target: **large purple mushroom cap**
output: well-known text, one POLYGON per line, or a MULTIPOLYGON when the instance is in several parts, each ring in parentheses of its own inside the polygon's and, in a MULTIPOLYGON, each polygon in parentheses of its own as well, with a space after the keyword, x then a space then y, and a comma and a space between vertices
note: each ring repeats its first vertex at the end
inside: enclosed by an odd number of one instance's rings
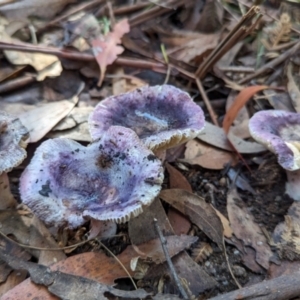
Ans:
POLYGON ((150 150, 146 148, 131 129, 115 126, 108 129, 99 140, 89 146, 85 147, 74 141, 61 138, 45 141, 36 151, 34 156, 22 175, 20 181, 20 192, 22 201, 42 220, 50 226, 75 228, 83 224, 87 219, 106 220, 121 222, 127 221, 131 216, 135 216, 142 212, 142 206, 150 204, 160 191, 163 178, 163 169, 161 163, 150 150))
POLYGON ((152 150, 162 150, 176 146, 196 137, 203 129, 205 124, 203 111, 199 106, 195 104, 189 95, 185 92, 171 85, 161 85, 163 86, 143 87, 128 93, 112 96, 100 102, 91 114, 89 118, 89 125, 92 138, 94 140, 102 136, 105 131, 112 126, 117 125, 126 127, 134 130, 146 146, 152 150))
POLYGON ((285 169, 289 171, 299 170, 300 168, 300 114, 296 113, 277 110, 266 110, 264 111, 259 111, 250 119, 249 126, 250 133, 255 140, 268 148, 269 150, 277 155, 279 164, 285 169))

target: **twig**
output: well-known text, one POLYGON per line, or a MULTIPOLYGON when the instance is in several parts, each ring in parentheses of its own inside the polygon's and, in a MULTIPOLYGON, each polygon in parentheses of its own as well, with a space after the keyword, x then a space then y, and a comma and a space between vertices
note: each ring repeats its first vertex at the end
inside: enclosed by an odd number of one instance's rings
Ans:
MULTIPOLYGON (((5 50, 13 50, 25 52, 39 53, 50 54, 58 56, 58 57, 72 60, 89 61, 94 61, 95 59, 94 55, 89 53, 84 53, 77 51, 65 49, 59 49, 59 48, 34 45, 23 43, 14 43, 0 42, 0 49, 5 50)), ((126 57, 118 57, 114 63, 118 65, 131 67, 136 68, 157 70, 164 71, 167 69, 163 63, 159 63, 151 61, 148 61, 140 59, 134 59, 126 57)))
POLYGON ((259 19, 253 24, 249 26, 254 18, 259 15, 260 10, 258 6, 253 6, 241 19, 229 33, 217 46, 203 63, 199 67, 195 73, 195 76, 202 79, 210 68, 228 51, 232 48, 232 46, 242 39, 253 30, 257 23, 259 19))
POLYGON ((238 84, 244 84, 253 79, 265 73, 269 72, 273 70, 280 64, 287 60, 288 58, 297 53, 300 49, 300 42, 298 42, 298 43, 288 50, 284 52, 278 57, 274 59, 257 70, 255 73, 248 76, 239 81, 238 84))
POLYGON ((177 286, 177 287, 181 294, 184 299, 188 300, 190 299, 187 294, 181 283, 181 282, 177 274, 171 259, 166 246, 167 242, 167 241, 163 235, 159 226, 156 218, 154 218, 154 225, 158 235, 161 242, 162 248, 168 265, 172 276, 177 286))
POLYGON ((18 78, 12 79, 9 81, 5 81, 7 82, 0 83, 0 94, 8 92, 13 91, 22 87, 26 86, 31 83, 35 82, 36 80, 35 76, 28 75, 24 75, 24 76, 18 78))
POLYGON ((255 300, 284 300, 291 299, 300 295, 300 276, 299 271, 291 275, 285 275, 269 280, 265 281, 246 287, 224 294, 209 299, 211 300, 250 300, 248 299, 255 300))
POLYGON ((168 6, 168 8, 159 6, 156 6, 148 10, 142 12, 129 19, 130 26, 131 28, 135 26, 139 25, 158 16, 170 11, 174 10, 179 7, 185 4, 186 4, 187 1, 192 1, 190 0, 169 0, 164 3, 165 6, 168 6))
POLYGON ((216 126, 219 126, 216 116, 216 115, 212 106, 205 92, 201 82, 198 78, 195 78, 195 80, 201 95, 205 104, 207 108, 211 118, 213 122, 216 126))

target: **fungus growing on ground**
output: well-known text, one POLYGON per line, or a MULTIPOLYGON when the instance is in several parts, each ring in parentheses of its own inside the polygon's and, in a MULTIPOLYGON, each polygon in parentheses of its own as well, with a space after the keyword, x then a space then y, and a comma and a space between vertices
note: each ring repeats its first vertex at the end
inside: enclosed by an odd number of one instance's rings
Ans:
POLYGON ((286 193, 295 200, 300 201, 300 114, 296 113, 276 110, 267 110, 258 112, 250 119, 249 126, 250 133, 255 140, 263 145, 272 152, 276 154, 278 159, 278 163, 285 169, 287 174, 286 193))
POLYGON ((29 135, 28 131, 21 123, 19 119, 4 112, 0 111, 0 174, 11 171, 15 167, 22 163, 22 161, 26 158, 27 154, 25 150, 29 140, 29 135))
POLYGON ((149 149, 153 150, 162 150, 174 147, 196 137, 203 129, 205 124, 203 111, 191 98, 187 93, 171 85, 161 85, 163 86, 143 87, 134 91, 107 98, 99 103, 89 117, 89 123, 90 131, 93 141, 100 137, 112 126, 118 125, 132 129, 149 149))
POLYGON ((74 141, 61 138, 46 141, 39 146, 30 163, 24 171, 20 179, 20 192, 22 201, 42 220, 50 226, 75 228, 83 224, 86 220, 91 219, 103 221, 108 220, 119 222, 124 222, 129 220, 131 216, 135 216, 141 213, 143 205, 149 205, 160 191, 163 180, 163 169, 161 163, 150 150, 145 147, 134 132, 130 129, 118 126, 112 126, 103 134, 100 139, 87 147, 85 147, 74 141))

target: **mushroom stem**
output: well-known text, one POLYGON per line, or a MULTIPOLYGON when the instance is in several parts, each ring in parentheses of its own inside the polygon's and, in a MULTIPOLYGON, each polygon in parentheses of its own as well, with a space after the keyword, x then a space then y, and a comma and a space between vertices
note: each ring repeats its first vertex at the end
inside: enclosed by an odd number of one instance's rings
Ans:
POLYGON ((295 170, 297 171, 286 171, 287 175, 286 190, 286 194, 287 194, 293 199, 297 201, 300 201, 300 170, 295 170))

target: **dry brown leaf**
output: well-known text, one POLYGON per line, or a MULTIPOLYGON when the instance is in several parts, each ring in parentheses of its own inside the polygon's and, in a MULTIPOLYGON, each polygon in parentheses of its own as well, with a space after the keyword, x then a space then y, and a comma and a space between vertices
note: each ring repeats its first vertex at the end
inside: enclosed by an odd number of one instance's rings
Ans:
POLYGON ((30 294, 31 299, 53 299, 52 296, 48 297, 46 296, 52 294, 56 295, 61 299, 93 299, 106 300, 105 293, 109 293, 115 296, 130 298, 146 298, 149 294, 143 290, 140 289, 131 291, 127 291, 116 289, 98 282, 84 277, 73 275, 58 271, 54 271, 43 265, 25 261, 6 253, 2 249, 0 252, 1 260, 3 260, 11 267, 17 270, 20 269, 29 271, 31 281, 39 285, 45 286, 47 293, 42 296, 40 295, 31 297, 33 291, 30 287, 24 288, 24 286, 20 293, 20 288, 16 290, 20 285, 18 286, 2 297, 2 299, 24 299, 24 295, 28 296, 30 294))
POLYGON ((274 231, 273 235, 273 239, 279 251, 281 258, 291 260, 299 260, 300 256, 300 203, 295 200, 291 207, 290 207, 283 223, 278 224, 274 231))
POLYGON ((89 131, 89 127, 87 122, 83 122, 85 123, 82 123, 73 128, 67 130, 59 131, 52 131, 49 133, 47 135, 48 138, 58 138, 58 137, 62 138, 66 138, 84 142, 91 142, 92 140, 89 131))
POLYGON ((291 62, 290 61, 287 67, 287 79, 288 77, 287 87, 293 106, 298 114, 300 111, 300 93, 299 86, 300 88, 299 74, 298 76, 299 68, 296 72, 296 66, 291 62))
MULTIPOLYGON (((227 137, 223 129, 216 126, 207 122, 206 122, 204 130, 197 136, 198 139, 216 147, 233 152, 232 148, 228 142, 227 137)), ((266 151, 265 147, 255 142, 248 142, 241 139, 233 135, 229 132, 228 136, 229 136, 231 142, 234 146, 240 153, 245 154, 258 153, 266 151)))
POLYGON ((276 110, 282 110, 291 112, 294 111, 293 105, 292 105, 290 96, 289 95, 287 92, 283 92, 279 93, 275 91, 267 90, 263 91, 263 92, 272 107, 276 110))
POLYGON ((110 32, 105 36, 99 36, 93 40, 91 42, 93 48, 93 52, 97 62, 100 68, 101 73, 99 79, 98 85, 101 86, 106 71, 106 67, 114 62, 119 54, 121 54, 124 50, 124 48, 120 46, 122 36, 126 33, 128 33, 130 29, 129 24, 127 19, 118 22, 114 27, 112 32, 110 32))
MULTIPOLYGON (((57 248, 58 246, 52 237, 48 230, 43 223, 31 214, 26 214, 22 211, 16 210, 7 210, 5 211, 0 211, 0 216, 1 232, 9 236, 13 236, 16 241, 20 243, 35 247, 51 248, 57 248)), ((45 265, 49 265, 66 258, 63 251, 41 251, 36 254, 39 260, 45 265)))
MULTIPOLYGON (((145 207, 143 213, 135 218, 131 219, 129 222, 129 235, 132 243, 137 244, 144 243, 152 239, 158 238, 154 227, 153 218, 156 218, 161 229, 165 236, 174 235, 173 231, 160 200, 156 198, 149 207, 145 207)), ((216 286, 217 283, 196 263, 191 258, 185 251, 184 251, 172 258, 175 269, 186 279, 189 288, 194 295, 197 295, 202 292, 210 289, 216 286)), ((151 266, 144 280, 159 279, 164 273, 164 275, 168 274, 172 278, 168 265, 166 263, 162 264, 151 266)), ((167 282, 165 288, 169 287, 176 290, 173 280, 167 282)))
MULTIPOLYGON (((0 7, 0 11, 4 15, 11 20, 27 19, 27 17, 32 16, 43 18, 51 18, 63 9, 63 7, 70 3, 74 2, 74 0, 53 0, 50 2, 46 1, 34 0, 24 0, 20 1, 15 1, 15 3, 8 4, 0 7)), ((31 21, 27 20, 29 24, 29 22, 31 21)))
POLYGON ((256 250, 256 262, 260 265, 266 269, 268 269, 269 265, 269 259, 273 254, 267 242, 266 238, 261 229, 254 221, 254 219, 252 215, 243 202, 235 189, 231 189, 227 196, 227 209, 230 223, 232 229, 234 233, 237 238, 242 240, 245 246, 250 246, 256 250))
POLYGON ((220 219, 222 223, 224 231, 223 232, 225 237, 227 238, 231 238, 233 233, 233 232, 230 226, 229 220, 218 210, 212 206, 212 207, 216 212, 216 213, 220 219))
POLYGON ((203 56, 209 51, 213 50, 219 42, 220 37, 220 33, 206 34, 202 34, 198 33, 197 36, 187 37, 178 37, 162 38, 162 42, 166 44, 178 45, 178 47, 168 50, 167 53, 171 56, 178 60, 188 63, 194 60, 202 60, 203 56))
POLYGON ((18 116, 22 123, 28 130, 30 134, 30 142, 33 143, 38 141, 43 138, 46 134, 74 108, 77 99, 74 101, 64 100, 45 104, 45 105, 36 108, 30 111, 24 113, 18 116))
MULTIPOLYGON (((234 125, 235 126, 231 126, 230 131, 236 136, 237 136, 241 138, 248 138, 251 136, 249 132, 248 126, 249 118, 249 114, 247 109, 244 105, 238 113, 233 123, 234 125)), ((227 112, 232 105, 237 95, 237 92, 232 90, 227 98, 226 105, 226 110, 227 112)))
POLYGON ((186 190, 190 192, 193 192, 191 187, 185 176, 183 176, 181 172, 180 172, 175 168, 168 163, 166 163, 166 167, 168 171, 170 178, 169 176, 170 184, 170 188, 178 188, 186 190))
MULTIPOLYGON (((144 244, 138 245, 133 245, 128 247, 124 250, 122 254, 125 255, 130 252, 132 259, 137 255, 142 259, 158 264, 163 263, 166 259, 162 248, 160 239, 156 238, 158 239, 151 240, 144 244)), ((167 241, 167 247, 170 257, 174 256, 183 250, 188 248, 194 243, 198 240, 198 237, 186 235, 182 235, 180 236, 169 236, 165 237, 167 241)))
POLYGON ((195 262, 199 263, 199 262, 203 263, 213 252, 213 250, 211 246, 207 243, 203 242, 200 242, 194 247, 192 251, 192 255, 191 255, 195 262))
POLYGON ((195 164, 199 165, 204 168, 210 169, 219 170, 223 169, 226 164, 230 163, 231 165, 235 165, 237 162, 236 156, 230 152, 225 151, 211 146, 200 141, 194 140, 190 140, 186 145, 185 157, 184 161, 191 164, 195 164))
POLYGON ((245 88, 244 88, 237 96, 230 107, 227 111, 223 121, 223 128, 226 134, 228 133, 229 129, 236 117, 239 112, 250 99, 258 92, 266 89, 270 87, 266 86, 250 86, 245 88))
MULTIPOLYGON (((52 271, 59 271, 70 274, 80 276, 100 282, 109 285, 114 285, 114 281, 119 278, 127 277, 128 275, 114 257, 109 257, 103 253, 88 252, 72 256, 50 267, 52 271)), ((134 272, 130 268, 131 261, 136 255, 141 256, 143 252, 146 256, 142 259, 152 258, 152 261, 159 263, 165 261, 165 256, 161 247, 161 243, 159 239, 156 239, 137 246, 129 246, 117 257, 132 276, 134 272), (138 252, 134 250, 138 248, 138 252)), ((18 300, 25 291, 30 291, 33 296, 45 299, 57 299, 56 297, 52 298, 45 287, 36 286, 29 278, 14 289, 5 296, 14 295, 18 300)), ((168 236, 168 249, 171 257, 188 247, 197 240, 197 237, 185 236, 168 236)))
POLYGON ((165 201, 185 215, 195 224, 213 241, 223 250, 223 227, 221 222, 215 211, 210 204, 206 203, 204 199, 198 196, 186 191, 178 189, 170 189, 161 191, 159 197, 165 201))
MULTIPOLYGON (((40 81, 44 80, 46 76, 50 77, 59 76, 63 70, 60 61, 56 56, 48 54, 38 53, 23 52, 19 51, 5 50, 4 53, 6 57, 12 64, 17 65, 30 65, 38 72, 36 78, 39 82, 40 81)), ((11 43, 16 42, 20 42, 15 39, 10 37, 6 32, 6 28, 7 22, 4 18, 0 18, 0 41, 11 43)))
POLYGON ((16 207, 16 206, 18 203, 15 199, 10 190, 10 185, 8 177, 6 173, 2 173, 0 176, 0 210, 4 210, 9 208, 16 207))
POLYGON ((168 211, 168 219, 176 235, 187 234, 189 231, 191 227, 191 222, 182 214, 176 210, 170 207, 168 211))

